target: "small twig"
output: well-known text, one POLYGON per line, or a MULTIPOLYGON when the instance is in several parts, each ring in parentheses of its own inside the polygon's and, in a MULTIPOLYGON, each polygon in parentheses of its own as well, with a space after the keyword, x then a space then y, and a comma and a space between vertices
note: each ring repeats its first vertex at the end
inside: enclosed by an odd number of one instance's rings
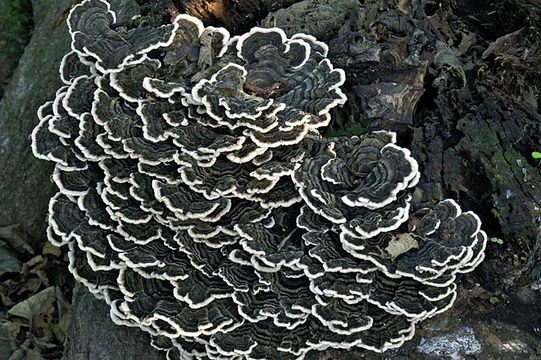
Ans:
POLYGON ((297 230, 298 229, 294 229, 286 236, 285 236, 283 240, 278 244, 277 249, 281 250, 285 245, 287 242, 297 230))

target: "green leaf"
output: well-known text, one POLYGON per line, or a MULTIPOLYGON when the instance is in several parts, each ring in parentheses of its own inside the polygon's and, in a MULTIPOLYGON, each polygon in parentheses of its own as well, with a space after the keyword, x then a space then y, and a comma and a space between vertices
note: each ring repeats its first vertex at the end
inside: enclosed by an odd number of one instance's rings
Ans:
POLYGON ((532 158, 537 159, 541 159, 541 152, 535 151, 531 153, 532 157, 532 158))
POLYGON ((495 305, 501 302, 500 301, 497 297, 496 297, 494 296, 489 299, 489 300, 491 304, 495 305))
POLYGON ((503 245, 504 241, 501 239, 497 237, 492 237, 491 236, 490 241, 498 244, 503 245))

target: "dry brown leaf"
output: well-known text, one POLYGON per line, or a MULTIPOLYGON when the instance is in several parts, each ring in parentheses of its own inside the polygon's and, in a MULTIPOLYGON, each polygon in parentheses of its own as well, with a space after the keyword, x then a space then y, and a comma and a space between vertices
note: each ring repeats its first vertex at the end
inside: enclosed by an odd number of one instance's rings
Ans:
POLYGON ((12 225, 0 227, 0 239, 4 240, 16 251, 23 254, 26 253, 32 255, 36 253, 30 244, 29 237, 27 233, 22 227, 21 225, 17 224, 16 225, 12 225))
POLYGON ((411 235, 406 233, 407 234, 401 234, 389 242, 388 246, 384 249, 389 255, 393 259, 406 252, 413 248, 418 248, 418 242, 411 235))
POLYGON ((7 313, 12 316, 20 317, 29 320, 27 321, 32 321, 33 318, 44 313, 53 305, 56 300, 55 287, 49 287, 30 297, 18 303, 11 308, 7 313))

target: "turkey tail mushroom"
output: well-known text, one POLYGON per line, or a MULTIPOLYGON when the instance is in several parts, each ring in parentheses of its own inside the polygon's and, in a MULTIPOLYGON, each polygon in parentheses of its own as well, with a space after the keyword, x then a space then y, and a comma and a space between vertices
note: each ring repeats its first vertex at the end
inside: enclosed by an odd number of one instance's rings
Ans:
POLYGON ((347 100, 341 89, 346 75, 327 59, 328 46, 307 34, 288 36, 279 28, 255 28, 243 35, 231 37, 225 29, 205 26, 198 19, 181 14, 169 24, 157 27, 144 20, 137 28, 115 23, 116 17, 106 0, 85 0, 73 8, 67 20, 73 47, 60 64, 61 87, 54 98, 38 109, 39 121, 31 135, 34 156, 56 163, 52 178, 60 191, 50 199, 47 235, 52 244, 68 248, 69 269, 77 280, 111 307, 111 317, 116 324, 140 328, 152 336, 151 345, 165 352, 166 359, 302 359, 308 352, 357 347, 378 352, 395 348, 412 338, 417 323, 448 309, 456 299, 456 277, 475 268, 483 259, 487 238, 475 213, 463 212, 454 200, 446 200, 426 209, 412 210, 412 193, 419 178, 419 167, 408 150, 397 145, 394 133, 376 132, 367 135, 324 139, 317 130, 330 122, 330 111, 347 100))

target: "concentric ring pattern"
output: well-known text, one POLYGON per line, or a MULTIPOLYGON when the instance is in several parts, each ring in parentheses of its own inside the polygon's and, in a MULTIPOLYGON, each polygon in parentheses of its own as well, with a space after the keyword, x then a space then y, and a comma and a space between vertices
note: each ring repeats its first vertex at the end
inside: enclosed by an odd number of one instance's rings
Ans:
POLYGON ((55 245, 69 247, 70 270, 78 281, 111 306, 111 316, 117 324, 142 328, 152 336, 152 345, 167 352, 168 359, 301 359, 311 350, 358 347, 380 352, 397 347, 413 336, 416 323, 450 308, 456 297, 455 275, 473 270, 483 259, 486 237, 475 214, 462 211, 454 200, 445 200, 429 209, 411 210, 412 193, 419 178, 419 168, 408 150, 397 145, 394 133, 376 132, 359 137, 322 138, 317 130, 329 124, 331 110, 347 101, 341 88, 346 76, 326 58, 328 47, 307 34, 288 36, 280 29, 255 28, 241 36, 232 37, 222 28, 206 27, 196 18, 180 14, 171 24, 155 27, 142 23, 133 29, 116 23, 115 14, 104 0, 87 0, 74 7, 68 18, 73 50, 64 57, 59 71, 63 84, 54 99, 39 108, 39 123, 32 134, 34 156, 56 163, 53 178, 60 191, 50 201, 48 237, 55 245))

